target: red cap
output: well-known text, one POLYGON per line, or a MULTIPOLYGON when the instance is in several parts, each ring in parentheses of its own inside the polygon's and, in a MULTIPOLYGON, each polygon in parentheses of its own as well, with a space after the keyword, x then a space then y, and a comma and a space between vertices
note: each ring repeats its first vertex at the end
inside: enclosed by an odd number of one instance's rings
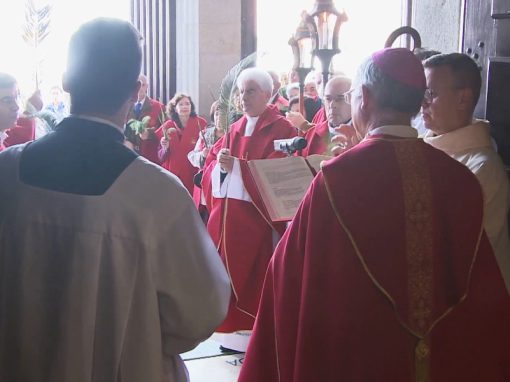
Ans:
POLYGON ((405 48, 386 48, 372 54, 372 59, 375 65, 386 75, 398 82, 417 89, 426 90, 426 82, 423 65, 419 59, 409 50, 405 48))

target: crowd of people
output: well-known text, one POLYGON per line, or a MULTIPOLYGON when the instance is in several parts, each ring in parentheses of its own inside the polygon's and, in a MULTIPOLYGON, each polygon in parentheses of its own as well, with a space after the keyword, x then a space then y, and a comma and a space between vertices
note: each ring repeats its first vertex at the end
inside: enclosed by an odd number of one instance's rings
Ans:
POLYGON ((208 122, 198 114, 191 95, 179 92, 165 105, 149 96, 148 79, 141 72, 142 55, 139 34, 129 22, 103 18, 84 23, 71 38, 63 87, 71 102, 68 111, 59 88, 52 89, 52 101, 45 108, 37 91, 28 101, 32 110, 21 112, 16 78, 0 72, 0 341, 0 381, 187 381, 187 371, 179 356, 215 333, 223 348, 247 353, 239 381, 503 381, 510 378, 510 298, 509 179, 490 134, 490 123, 473 119, 482 81, 477 65, 467 54, 435 52, 424 60, 405 48, 389 48, 374 53, 362 63, 354 79, 340 73, 326 82, 321 97, 316 81, 308 77, 305 86, 304 110, 299 110, 299 88, 292 83, 283 86, 277 73, 256 67, 243 70, 236 81, 240 112, 225 130, 220 123, 221 104, 213 102, 208 122), (247 167, 250 160, 282 158, 287 155, 274 149, 274 140, 304 136, 308 145, 295 156, 326 155, 332 158, 323 163, 291 223, 271 220, 247 167), (48 134, 35 134, 40 110, 50 110, 59 122, 48 134))

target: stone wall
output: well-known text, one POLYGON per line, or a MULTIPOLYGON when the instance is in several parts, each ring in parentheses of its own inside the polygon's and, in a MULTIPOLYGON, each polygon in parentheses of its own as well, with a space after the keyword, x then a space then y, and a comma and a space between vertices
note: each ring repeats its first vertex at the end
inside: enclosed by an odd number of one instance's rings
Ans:
POLYGON ((209 107, 218 95, 221 82, 228 70, 240 60, 241 54, 241 2, 237 0, 200 0, 199 19, 199 91, 199 113, 204 116, 209 116, 209 107))
POLYGON ((422 46, 445 52, 459 51, 461 16, 462 0, 413 0, 413 27, 418 30, 422 38, 422 46))

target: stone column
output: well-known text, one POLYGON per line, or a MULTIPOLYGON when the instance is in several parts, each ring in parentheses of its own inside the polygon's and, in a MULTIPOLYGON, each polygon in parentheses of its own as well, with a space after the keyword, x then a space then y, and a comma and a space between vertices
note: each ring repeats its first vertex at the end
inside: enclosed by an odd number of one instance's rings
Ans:
POLYGON ((176 0, 176 92, 182 92, 190 95, 198 109, 200 104, 199 83, 199 7, 199 0, 176 0))
POLYGON ((203 116, 209 116, 209 107, 218 96, 221 82, 228 70, 240 60, 241 56, 241 0, 200 0, 199 19, 200 28, 199 33, 199 94, 200 104, 199 113, 203 116))
POLYGON ((419 31, 422 39, 422 46, 446 53, 455 52, 459 51, 460 41, 462 0, 415 0, 413 3, 413 27, 419 31))

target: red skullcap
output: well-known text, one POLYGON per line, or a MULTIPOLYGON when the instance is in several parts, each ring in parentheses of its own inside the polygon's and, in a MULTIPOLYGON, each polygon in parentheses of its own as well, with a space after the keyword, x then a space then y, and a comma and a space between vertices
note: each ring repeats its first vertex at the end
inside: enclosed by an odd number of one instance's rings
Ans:
POLYGON ((424 73, 424 69, 419 59, 409 50, 405 48, 386 48, 372 54, 372 59, 375 65, 385 74, 396 81, 411 87, 424 90, 426 89, 426 81, 424 73))

